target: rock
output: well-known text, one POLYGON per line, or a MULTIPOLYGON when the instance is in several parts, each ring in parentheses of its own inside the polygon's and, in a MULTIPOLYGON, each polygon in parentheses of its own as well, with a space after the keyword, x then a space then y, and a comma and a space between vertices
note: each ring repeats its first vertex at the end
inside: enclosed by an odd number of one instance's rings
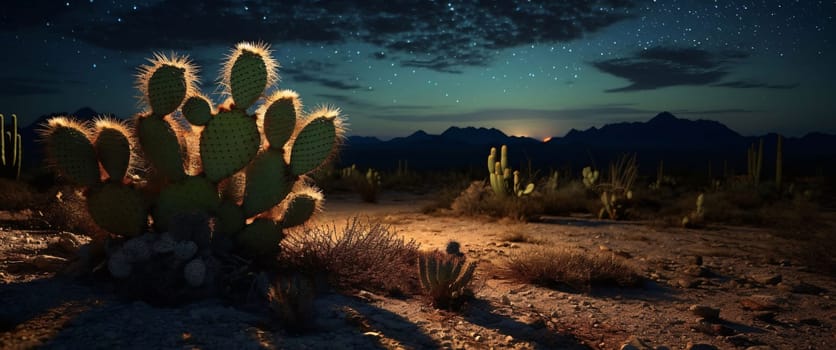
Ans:
POLYGON ((702 256, 697 255, 695 256, 690 256, 688 260, 689 264, 696 266, 702 266, 703 262, 703 260, 702 256))
POLYGON ((206 266, 204 262, 201 258, 196 258, 185 265, 183 272, 184 278, 190 286, 195 287, 199 287, 204 283, 206 274, 206 266))
POLYGON ((799 283, 791 286, 789 291, 793 293, 802 294, 819 295, 819 294, 827 292, 827 290, 823 288, 804 282, 799 283))
POLYGON ((685 350, 718 350, 718 348, 712 345, 708 344, 700 343, 696 343, 696 344, 689 341, 686 346, 685 350))
POLYGON ((757 311, 778 310, 780 309, 779 302, 781 301, 779 298, 767 295, 754 295, 742 298, 739 302, 743 308, 743 309, 757 311))
POLYGON ((776 323, 775 316, 776 318, 776 312, 767 311, 766 312, 762 312, 758 313, 754 316, 755 319, 768 323, 776 323))
POLYGON ((77 252, 80 247, 83 243, 81 240, 71 233, 67 232, 60 232, 57 244, 58 248, 65 252, 72 253, 77 252))
POLYGON ((681 278, 676 280, 675 285, 676 286, 684 289, 688 289, 695 288, 701 285, 702 281, 698 279, 691 279, 681 278))
POLYGON ((726 336, 730 336, 735 334, 735 331, 729 327, 722 324, 712 324, 711 327, 712 333, 715 335, 726 336))
POLYGON ((626 339, 621 346, 619 350, 652 350, 653 348, 648 344, 634 335, 632 335, 626 339))
POLYGON ((782 275, 778 274, 758 274, 750 276, 750 279, 755 282, 764 285, 776 285, 782 281, 782 275))
POLYGON ((762 344, 749 338, 742 334, 737 335, 729 336, 724 340, 736 347, 748 347, 762 344))
POLYGON ((720 309, 702 305, 693 305, 688 308, 694 315, 704 318, 709 321, 719 320, 720 309))
POLYGON ((683 269, 683 272, 688 275, 694 277, 710 277, 711 273, 709 269, 703 266, 688 266, 683 269))
POLYGON ((757 345, 755 346, 750 346, 745 349, 746 350, 777 350, 773 347, 768 345, 757 345))
POLYGON ((68 260, 64 258, 50 255, 38 255, 28 259, 27 263, 38 269, 43 270, 54 270, 59 269, 67 264, 68 260))

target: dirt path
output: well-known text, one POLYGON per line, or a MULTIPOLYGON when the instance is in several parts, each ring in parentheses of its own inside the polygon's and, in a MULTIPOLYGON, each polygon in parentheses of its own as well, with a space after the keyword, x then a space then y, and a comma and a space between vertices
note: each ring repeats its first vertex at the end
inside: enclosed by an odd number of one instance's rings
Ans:
POLYGON ((689 343, 710 345, 720 349, 827 349, 835 342, 834 279, 816 274, 794 261, 775 258, 778 250, 793 249, 792 242, 776 237, 765 230, 742 228, 713 228, 706 230, 687 230, 643 225, 556 218, 538 224, 420 214, 420 207, 431 199, 407 195, 385 196, 379 204, 366 204, 349 195, 331 196, 317 223, 341 227, 350 216, 359 215, 391 225, 398 233, 418 241, 424 249, 442 249, 451 238, 461 243, 463 252, 471 259, 479 260, 477 300, 460 313, 439 312, 414 299, 392 299, 364 292, 354 296, 326 295, 316 300, 317 331, 303 336, 287 335, 261 313, 233 308, 211 300, 176 308, 155 308, 141 302, 120 301, 107 293, 33 269, 29 257, 47 252, 60 256, 58 251, 49 251, 60 239, 51 233, 0 230, 0 348, 26 348, 37 345, 47 348, 311 348, 412 348, 619 349, 625 341, 636 336, 651 345, 685 350, 689 343), (572 293, 523 284, 508 278, 504 271, 507 258, 535 245, 531 243, 505 241, 512 234, 525 236, 543 246, 611 252, 623 256, 647 279, 642 288, 593 290, 588 293, 572 293), (719 321, 704 322, 690 308, 693 304, 719 309, 719 321), (700 256, 703 266, 694 264, 700 256))

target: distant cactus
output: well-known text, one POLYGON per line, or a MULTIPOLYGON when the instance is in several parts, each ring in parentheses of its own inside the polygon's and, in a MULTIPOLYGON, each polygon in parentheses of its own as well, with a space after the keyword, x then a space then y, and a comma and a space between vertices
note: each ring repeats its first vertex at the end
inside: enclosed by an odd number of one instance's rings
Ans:
POLYGON ((529 195, 534 191, 534 184, 530 183, 523 187, 519 175, 519 171, 513 171, 508 167, 507 150, 507 145, 501 145, 500 160, 496 160, 497 152, 496 148, 492 147, 487 160, 491 187, 496 195, 501 198, 512 196, 521 197, 529 195))
POLYGON ((614 192, 603 191, 600 198, 602 205, 598 215, 599 219, 603 219, 605 214, 610 220, 617 220, 623 217, 623 205, 622 201, 625 199, 628 200, 632 199, 632 191, 623 192, 614 192))
POLYGON ((779 192, 781 190, 783 177, 783 138, 781 135, 777 135, 776 154, 775 182, 776 188, 779 192))
MULTIPOLYGON (((265 97, 262 106, 251 108, 277 79, 277 66, 265 44, 240 43, 232 50, 224 64, 222 84, 228 100, 215 108, 196 88, 196 68, 187 57, 155 55, 150 64, 141 68, 138 84, 146 109, 133 119, 133 126, 103 118, 90 125, 66 117, 50 118, 43 134, 49 163, 62 175, 87 191, 88 209, 96 224, 116 237, 137 237, 148 230, 149 216, 156 232, 182 231, 176 218, 184 214, 201 213, 213 221, 212 240, 224 237, 232 241, 236 254, 268 262, 278 253, 284 229, 306 223, 320 207, 323 197, 306 176, 332 158, 343 136, 342 119, 339 109, 322 107, 303 117, 299 96, 290 90, 279 90, 265 97), (144 163, 149 170, 145 178, 136 176, 134 165, 144 163)), ((207 239, 198 228, 187 241, 198 242, 207 239)), ((192 277, 199 275, 201 262, 194 262, 188 269, 192 277)), ((115 266, 120 273, 126 269, 115 266)))
POLYGON ((763 147, 764 143, 762 138, 759 141, 759 145, 756 149, 755 144, 753 144, 749 147, 747 155, 747 175, 750 183, 757 186, 760 182, 760 178, 762 166, 763 154, 763 147))
POLYGON ((682 227, 699 227, 703 226, 705 213, 704 208, 704 194, 700 193, 697 197, 695 210, 690 213, 682 219, 682 227))
POLYGON ((377 171, 372 168, 368 168, 364 176, 357 168, 355 164, 350 167, 348 167, 341 170, 341 178, 347 180, 350 186, 359 194, 364 202, 373 203, 377 202, 377 197, 381 189, 381 177, 378 171, 377 171))
POLYGON ((418 256, 419 280, 422 287, 431 300, 433 306, 444 309, 449 308, 454 308, 471 293, 468 288, 472 281, 477 264, 464 262, 466 258, 451 254, 441 254, 437 252, 418 256))
POLYGON ((559 186, 559 172, 553 170, 546 181, 545 186, 545 191, 552 193, 556 192, 559 186))
POLYGON ((10 129, 6 131, 5 120, 4 116, 0 113, 0 177, 16 179, 20 179, 20 175, 23 153, 22 140, 21 135, 18 130, 18 117, 13 113, 11 117, 12 125, 10 129))
POLYGON ((588 166, 584 167, 582 171, 583 183, 587 189, 592 189, 594 188, 599 177, 599 170, 594 170, 588 166))

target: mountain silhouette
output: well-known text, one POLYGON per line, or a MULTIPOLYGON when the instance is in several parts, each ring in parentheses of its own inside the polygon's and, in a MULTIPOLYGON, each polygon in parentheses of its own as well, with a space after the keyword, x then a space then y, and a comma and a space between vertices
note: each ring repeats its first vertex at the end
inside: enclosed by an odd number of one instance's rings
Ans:
MULTIPOLYGON (((341 165, 353 164, 380 169, 393 169, 399 160, 407 160, 413 169, 441 170, 450 169, 470 169, 481 171, 490 148, 506 144, 515 168, 527 167, 529 162, 533 168, 546 169, 568 166, 578 169, 588 165, 601 168, 624 153, 637 153, 641 172, 648 174, 654 172, 659 161, 664 160, 667 168, 706 173, 710 163, 715 170, 713 174, 720 175, 725 164, 731 172, 745 172, 747 148, 764 139, 764 173, 773 172, 777 134, 745 137, 717 121, 682 119, 668 112, 662 112, 645 122, 623 122, 580 130, 571 129, 564 137, 553 137, 546 142, 524 137, 508 136, 497 128, 453 127, 436 136, 420 130, 406 137, 400 137, 385 141, 352 143, 356 136, 349 139, 341 154, 341 165)), ((836 135, 812 133, 800 138, 784 138, 784 162, 787 175, 797 168, 799 173, 818 171, 820 167, 836 170, 836 135)))

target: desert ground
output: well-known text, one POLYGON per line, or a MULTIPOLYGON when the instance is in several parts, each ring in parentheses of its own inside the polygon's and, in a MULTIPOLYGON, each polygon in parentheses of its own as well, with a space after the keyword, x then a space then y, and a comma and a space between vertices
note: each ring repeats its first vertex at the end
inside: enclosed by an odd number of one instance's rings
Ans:
POLYGON ((442 249, 451 239, 459 242, 467 259, 478 262, 474 287, 476 296, 458 311, 438 311, 420 297, 390 297, 362 290, 352 293, 323 293, 315 298, 313 314, 315 330, 299 334, 284 331, 264 312, 211 299, 176 307, 155 307, 140 301, 120 299, 101 287, 60 276, 60 272, 74 256, 74 247, 87 239, 75 233, 21 229, 21 224, 37 213, 3 213, 0 234, 0 348, 95 349, 131 348, 142 349, 206 348, 235 349, 279 348, 284 349, 787 349, 830 349, 836 341, 835 280, 792 258, 801 247, 766 228, 729 227, 713 225, 698 230, 626 221, 604 221, 581 217, 545 217, 536 222, 467 217, 441 213, 423 214, 421 208, 433 198, 403 193, 384 193, 377 204, 364 203, 354 194, 329 195, 324 210, 313 224, 342 226, 352 217, 382 222, 407 239, 414 239, 423 250, 442 249), (548 288, 518 281, 507 271, 508 258, 536 247, 564 248, 614 256, 636 269, 644 279, 640 286, 580 289, 548 288))

